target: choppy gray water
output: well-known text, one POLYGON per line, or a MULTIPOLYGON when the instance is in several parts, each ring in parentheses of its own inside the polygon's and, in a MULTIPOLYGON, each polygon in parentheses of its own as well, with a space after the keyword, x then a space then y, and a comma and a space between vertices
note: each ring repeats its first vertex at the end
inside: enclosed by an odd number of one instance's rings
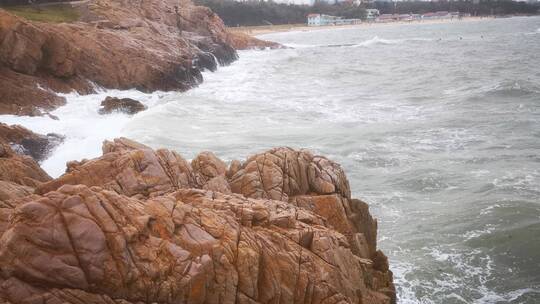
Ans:
POLYGON ((367 200, 379 222, 379 245, 389 256, 401 303, 540 303, 540 17, 434 24, 389 25, 356 29, 341 29, 274 34, 262 37, 289 45, 295 49, 241 52, 239 61, 214 73, 205 74, 205 84, 186 93, 154 93, 109 91, 89 96, 68 95, 69 105, 54 112, 60 119, 1 116, 0 121, 19 123, 41 132, 67 133, 68 139, 43 166, 55 176, 63 172, 65 160, 98 156, 102 139, 125 135, 156 147, 173 148, 189 158, 203 150, 215 151, 223 159, 242 159, 249 154, 282 145, 312 149, 342 164, 348 175, 355 196, 367 200), (104 117, 96 114, 98 103, 107 95, 134 97, 149 105, 150 109, 131 118, 120 114, 104 117))

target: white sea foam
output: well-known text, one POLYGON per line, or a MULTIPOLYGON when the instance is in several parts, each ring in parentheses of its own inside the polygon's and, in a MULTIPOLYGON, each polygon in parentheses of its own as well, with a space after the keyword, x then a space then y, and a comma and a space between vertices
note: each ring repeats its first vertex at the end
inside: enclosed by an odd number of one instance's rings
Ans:
POLYGON ((36 117, 5 115, 0 116, 0 121, 9 124, 19 124, 37 133, 43 134, 50 133, 57 133, 65 136, 65 141, 53 151, 50 157, 41 163, 44 170, 54 177, 61 175, 65 170, 65 161, 101 156, 101 145, 104 140, 123 136, 123 129, 129 121, 140 115, 144 115, 144 112, 133 116, 117 113, 106 115, 97 114, 101 101, 107 96, 132 98, 140 101, 149 107, 155 106, 159 101, 161 96, 166 95, 166 93, 145 94, 135 90, 126 91, 112 90, 99 90, 97 94, 81 95, 75 93, 63 94, 67 101, 66 105, 50 112, 60 119, 54 120, 46 116, 36 117))
POLYGON ((378 36, 374 36, 374 37, 368 40, 362 42, 355 45, 355 47, 362 47, 375 45, 380 44, 384 45, 397 44, 401 43, 404 40, 391 39, 387 39, 379 38, 378 36))
POLYGON ((319 45, 304 44, 292 43, 285 43, 287 44, 283 44, 287 47, 293 48, 297 49, 308 48, 318 47, 319 45))
MULTIPOLYGON (((497 226, 491 224, 487 224, 483 229, 472 230, 465 233, 464 236, 465 239, 468 240, 474 239, 479 237, 491 234, 497 230, 497 226)), ((481 212, 482 215, 486 215, 486 213, 481 212)))
POLYGON ((483 290, 482 297, 474 302, 476 304, 482 304, 503 303, 509 303, 514 301, 518 299, 522 296, 526 294, 535 294, 540 295, 540 289, 526 288, 522 288, 524 289, 519 289, 515 290, 505 293, 499 293, 491 291, 483 290))

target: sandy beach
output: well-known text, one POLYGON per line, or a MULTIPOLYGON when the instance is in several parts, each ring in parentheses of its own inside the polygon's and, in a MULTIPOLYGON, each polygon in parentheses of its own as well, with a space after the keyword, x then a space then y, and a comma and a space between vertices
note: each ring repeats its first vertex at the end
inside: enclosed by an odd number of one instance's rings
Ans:
POLYGON ((348 25, 309 26, 305 24, 293 24, 277 25, 255 26, 228 27, 229 30, 233 32, 244 33, 252 36, 256 36, 266 34, 282 32, 301 31, 311 31, 344 28, 363 28, 377 26, 392 26, 396 25, 419 24, 417 23, 426 24, 436 24, 458 22, 467 22, 492 19, 492 17, 466 17, 459 19, 449 19, 427 20, 404 21, 388 22, 365 22, 360 24, 348 25))

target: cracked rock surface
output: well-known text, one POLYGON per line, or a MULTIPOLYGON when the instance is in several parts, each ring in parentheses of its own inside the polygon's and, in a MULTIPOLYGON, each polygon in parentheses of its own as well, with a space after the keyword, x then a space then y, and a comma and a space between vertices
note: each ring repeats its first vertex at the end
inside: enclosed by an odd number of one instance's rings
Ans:
POLYGON ((395 292, 387 258, 376 247, 376 222, 369 213, 367 204, 351 197, 347 179, 340 166, 323 157, 304 151, 280 148, 252 156, 244 162, 232 161, 229 167, 212 153, 204 151, 189 163, 175 152, 163 149, 156 150, 124 138, 103 144, 103 157, 69 163, 67 173, 55 180, 47 180, 31 185, 20 185, 20 190, 4 196, 4 203, 0 203, 0 303, 94 303, 98 304, 161 303, 395 303, 395 292))

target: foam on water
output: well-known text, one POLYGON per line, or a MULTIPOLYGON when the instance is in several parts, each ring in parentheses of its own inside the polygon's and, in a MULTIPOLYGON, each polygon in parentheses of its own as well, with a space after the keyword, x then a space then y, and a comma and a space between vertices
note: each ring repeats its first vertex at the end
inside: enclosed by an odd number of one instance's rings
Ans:
POLYGON ((81 95, 75 93, 61 94, 67 99, 67 104, 49 113, 59 117, 58 121, 45 116, 35 117, 6 115, 0 116, 0 121, 10 124, 19 124, 35 132, 43 134, 52 133, 60 134, 65 136, 65 141, 51 153, 50 157, 40 164, 51 176, 56 177, 64 173, 66 161, 79 159, 96 157, 101 155, 101 145, 104 140, 123 136, 123 129, 131 120, 145 113, 139 113, 132 117, 126 114, 116 113, 105 115, 97 114, 101 103, 107 96, 132 98, 140 101, 149 107, 157 106, 161 97, 171 93, 161 93, 145 94, 135 90, 126 91, 112 90, 98 90, 97 94, 81 95))

